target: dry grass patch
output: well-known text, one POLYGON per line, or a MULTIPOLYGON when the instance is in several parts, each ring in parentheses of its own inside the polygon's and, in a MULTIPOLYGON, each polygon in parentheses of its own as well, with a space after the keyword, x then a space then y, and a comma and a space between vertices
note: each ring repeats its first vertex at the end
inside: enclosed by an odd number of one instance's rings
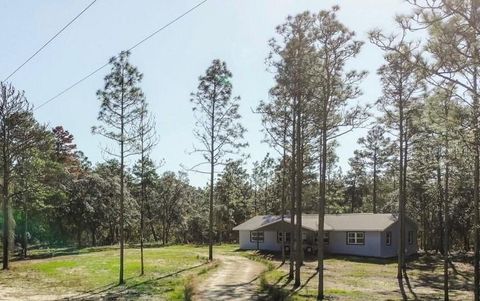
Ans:
MULTIPOLYGON (((37 260, 13 261, 11 271, 0 271, 0 300, 34 300, 57 300, 68 296, 72 300, 98 300, 109 299, 144 300, 183 300, 187 298, 188 291, 193 284, 196 276, 204 274, 216 265, 206 262, 208 248, 204 246, 181 245, 158 248, 145 248, 145 275, 140 277, 140 253, 138 249, 126 249, 125 268, 125 285, 118 286, 118 263, 119 259, 118 250, 114 248, 106 248, 92 252, 83 250, 75 251, 74 255, 50 256, 39 256, 37 260)), ((230 252, 235 249, 232 245, 215 247, 217 252, 230 252)))
MULTIPOLYGON (((397 266, 395 261, 354 257, 332 257, 325 260, 325 292, 329 300, 341 300, 350 301, 367 300, 371 301, 382 300, 402 300, 402 294, 396 277, 397 266)), ((407 272, 408 281, 404 282, 404 292, 409 300, 438 300, 443 299, 443 263, 439 256, 429 256, 425 255, 409 262, 407 272)), ((300 288, 293 289, 293 281, 288 280, 288 263, 264 274, 262 284, 262 290, 266 293, 277 298, 265 297, 264 300, 316 300, 316 291, 318 281, 316 267, 316 263, 313 259, 306 261, 302 269, 302 284, 300 288)), ((450 277, 450 300, 471 300, 473 296, 473 267, 470 263, 453 260, 450 277)), ((280 262, 277 258, 271 261, 274 266, 278 266, 280 262)))

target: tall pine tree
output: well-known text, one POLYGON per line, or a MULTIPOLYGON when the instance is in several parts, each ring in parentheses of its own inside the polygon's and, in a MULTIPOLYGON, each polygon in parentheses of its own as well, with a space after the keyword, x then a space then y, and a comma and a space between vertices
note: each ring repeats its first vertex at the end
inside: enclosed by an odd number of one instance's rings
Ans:
POLYGON ((117 152, 107 148, 104 150, 112 156, 117 157, 120 161, 119 171, 120 175, 120 214, 119 218, 120 240, 120 262, 119 283, 124 284, 124 242, 125 238, 124 233, 125 207, 125 159, 128 157, 138 153, 136 147, 139 136, 136 125, 139 121, 142 115, 142 106, 144 102, 144 95, 139 85, 143 77, 136 67, 130 64, 129 59, 129 52, 122 51, 117 57, 113 57, 110 61, 111 69, 110 73, 105 78, 105 84, 103 89, 97 92, 97 96, 101 103, 98 120, 104 124, 92 127, 92 132, 111 140, 119 146, 117 152))
POLYGON ((219 166, 224 166, 231 155, 239 153, 242 147, 248 145, 243 141, 243 136, 246 130, 239 122, 241 116, 239 112, 240 97, 232 97, 232 86, 231 82, 232 74, 227 68, 226 63, 215 58, 205 74, 199 78, 199 82, 197 91, 191 94, 191 101, 193 105, 193 110, 196 120, 194 134, 199 143, 193 151, 201 154, 204 160, 191 168, 191 170, 203 172, 200 166, 209 165, 210 169, 207 173, 210 175, 209 192, 209 260, 213 260, 213 252, 214 182, 216 170, 219 166))

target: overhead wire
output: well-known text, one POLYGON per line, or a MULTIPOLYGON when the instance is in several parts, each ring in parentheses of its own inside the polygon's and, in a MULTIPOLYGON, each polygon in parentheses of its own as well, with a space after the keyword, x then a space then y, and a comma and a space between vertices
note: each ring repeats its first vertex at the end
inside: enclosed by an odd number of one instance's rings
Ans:
POLYGON ((56 38, 64 31, 73 23, 92 6, 97 0, 94 0, 88 5, 79 13, 71 20, 64 26, 53 36, 46 42, 28 58, 19 66, 12 72, 3 80, 4 82, 8 80, 22 68, 37 55, 56 38))
MULTIPOLYGON (((131 51, 147 41, 159 33, 172 25, 181 19, 201 6, 209 0, 203 0, 167 23, 144 38, 139 41, 129 48, 128 47, 127 51, 131 51)), ((97 73, 104 68, 109 65, 109 61, 86 75, 55 95, 34 108, 34 112, 35 111, 41 108, 50 103, 59 97, 72 89, 84 81, 97 73)))

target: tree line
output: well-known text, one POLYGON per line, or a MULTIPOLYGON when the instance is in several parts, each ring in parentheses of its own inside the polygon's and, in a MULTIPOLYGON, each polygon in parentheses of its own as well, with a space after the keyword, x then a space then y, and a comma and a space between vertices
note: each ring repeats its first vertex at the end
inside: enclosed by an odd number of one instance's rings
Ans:
POLYGON ((318 213, 318 299, 323 299, 323 227, 325 214, 349 212, 397 213, 400 223, 397 279, 401 287, 408 271, 404 252, 406 216, 419 224, 419 244, 424 251, 440 252, 444 257, 444 299, 448 299, 448 274, 451 251, 473 251, 475 300, 479 300, 480 252, 479 192, 480 176, 480 106, 478 96, 479 40, 478 1, 445 0, 433 1, 410 1, 412 14, 397 17, 398 31, 390 34, 377 29, 369 32, 369 41, 383 52, 383 62, 377 71, 381 86, 381 96, 372 103, 360 103, 361 84, 368 72, 349 68, 361 52, 365 42, 338 19, 339 6, 316 13, 306 12, 288 18, 275 29, 275 36, 269 41, 270 53, 266 61, 276 80, 268 99, 260 102, 256 111, 261 115, 265 138, 272 150, 263 160, 254 163, 251 172, 247 171, 244 149, 247 145, 239 111, 241 98, 233 95, 233 76, 223 61, 215 59, 198 81, 197 90, 190 95, 195 121, 194 135, 197 141, 191 153, 201 153, 202 161, 179 172, 158 173, 160 162, 153 162, 150 156, 157 142, 155 122, 141 88, 142 74, 129 61, 129 52, 123 52, 110 60, 111 70, 97 95, 100 105, 97 124, 91 132, 112 140, 114 146, 104 149, 111 159, 93 166, 76 146, 72 134, 60 126, 50 129, 33 119, 32 108, 24 96, 10 84, 2 83, 0 99, 0 150, 2 178, 2 223, 3 267, 8 269, 9 255, 17 244, 22 256, 27 257, 28 245, 75 243, 79 246, 113 244, 121 244, 120 282, 123 282, 123 243, 140 244, 142 260, 144 243, 209 243, 209 260, 213 259, 213 243, 237 240, 232 227, 258 214, 277 214, 283 218, 296 216, 290 232, 295 245, 289 256, 290 276, 296 286, 300 286, 303 255, 302 236, 302 213, 318 213), (338 165, 338 138, 360 127, 369 129, 367 134, 358 140, 358 147, 349 161, 349 170, 343 171, 338 165), (207 187, 196 188, 189 184, 186 171, 209 174, 210 179, 207 187), (417 40, 412 32, 422 29, 426 38, 417 40))

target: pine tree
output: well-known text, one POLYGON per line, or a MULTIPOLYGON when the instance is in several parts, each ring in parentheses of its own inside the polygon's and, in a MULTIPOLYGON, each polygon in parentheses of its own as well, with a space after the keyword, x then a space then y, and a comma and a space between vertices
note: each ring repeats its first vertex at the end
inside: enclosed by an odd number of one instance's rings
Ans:
POLYGON ((324 287, 323 270, 324 248, 323 244, 324 234, 324 221, 327 187, 328 149, 329 142, 357 127, 364 122, 367 116, 366 107, 352 102, 362 94, 358 85, 366 75, 365 71, 346 70, 346 64, 356 57, 360 52, 363 42, 355 40, 355 33, 349 29, 337 19, 338 6, 334 6, 330 11, 321 11, 317 14, 312 16, 312 32, 315 62, 311 72, 315 74, 313 96, 314 100, 312 110, 314 119, 318 125, 316 129, 317 133, 320 170, 318 196, 319 194, 318 211, 319 216, 318 223, 319 227, 318 236, 318 285, 317 300, 324 300, 324 287))
POLYGON ((189 170, 205 172, 197 169, 206 164, 210 167, 209 173, 210 177, 209 190, 209 261, 213 260, 213 239, 214 197, 214 183, 216 168, 225 165, 230 155, 239 154, 240 150, 247 145, 243 141, 243 136, 246 130, 239 122, 241 116, 239 112, 240 97, 232 97, 232 86, 231 82, 232 74, 227 68, 226 63, 215 58, 205 74, 199 78, 199 82, 197 92, 191 94, 191 100, 196 120, 194 134, 200 144, 192 151, 202 154, 204 161, 194 166, 189 170))
POLYGON ((346 176, 346 180, 350 187, 347 190, 347 194, 350 194, 350 202, 351 207, 350 212, 354 213, 356 208, 360 208, 362 206, 365 195, 366 181, 367 174, 366 169, 366 163, 362 153, 356 150, 353 157, 349 159, 349 163, 350 169, 346 176))
POLYGON ((451 198, 451 186, 452 178, 451 171, 453 167, 455 148, 462 143, 458 137, 462 137, 461 115, 462 111, 458 99, 454 97, 455 89, 452 85, 445 84, 442 88, 436 88, 433 92, 431 97, 427 98, 423 118, 426 124, 425 129, 434 136, 429 140, 429 147, 437 149, 437 157, 438 163, 436 167, 438 176, 437 177, 439 212, 443 214, 443 218, 438 219, 441 223, 442 243, 440 247, 442 251, 444 259, 444 300, 449 300, 449 260, 450 242, 449 238, 450 234, 451 198))
POLYGON ((120 159, 119 171, 120 175, 120 214, 119 218, 120 240, 120 262, 119 283, 124 284, 124 255, 125 199, 125 159, 139 152, 136 148, 139 134, 136 130, 136 126, 141 118, 142 106, 144 103, 144 95, 139 86, 143 76, 136 67, 129 63, 129 52, 122 51, 117 57, 111 58, 110 63, 111 67, 111 71, 105 78, 105 84, 103 89, 97 92, 97 96, 101 103, 98 119, 103 125, 92 127, 92 133, 100 135, 118 144, 119 150, 116 152, 109 149, 105 149, 107 153, 120 159))
MULTIPOLYGON (((262 123, 266 136, 265 140, 278 152, 281 157, 281 218, 284 222, 286 213, 287 191, 287 178, 288 172, 287 168, 288 156, 291 156, 292 152, 290 148, 291 143, 290 140, 291 135, 290 131, 291 125, 291 114, 288 99, 286 99, 282 89, 277 86, 270 90, 271 102, 260 102, 257 111, 262 114, 262 123)), ((285 242, 286 232, 283 231, 281 244, 282 252, 282 263, 284 263, 286 259, 285 248, 285 242)), ((290 272, 292 278, 293 276, 293 252, 290 252, 290 272)), ((290 210, 292 216, 294 211, 293 206, 290 210)))
POLYGON ((372 201, 373 209, 373 213, 377 213, 378 199, 378 177, 385 167, 393 153, 393 145, 389 137, 386 136, 384 128, 379 125, 375 126, 369 130, 367 136, 359 139, 358 143, 363 149, 358 153, 363 159, 365 163, 371 170, 373 181, 372 201))
POLYGON ((268 59, 275 72, 276 89, 281 92, 281 100, 287 102, 284 112, 290 115, 290 139, 291 145, 289 171, 291 210, 290 214, 291 224, 291 265, 289 278, 294 278, 294 284, 297 288, 301 282, 301 267, 303 263, 302 228, 302 197, 303 193, 305 161, 307 145, 311 142, 312 136, 308 129, 307 111, 311 100, 311 76, 309 69, 313 60, 313 49, 308 32, 311 25, 311 14, 306 12, 292 17, 288 17, 285 23, 276 28, 277 37, 270 41, 271 52, 268 59), (293 269, 293 258, 295 262, 295 268, 293 269))
POLYGON ((412 124, 412 120, 417 108, 416 106, 425 89, 423 74, 419 72, 414 63, 417 57, 415 44, 404 40, 406 35, 392 36, 385 36, 379 30, 370 32, 370 41, 384 51, 384 58, 386 63, 377 70, 381 78, 382 88, 383 95, 377 101, 378 106, 385 114, 383 122, 388 127, 395 133, 398 140, 399 149, 398 160, 399 164, 398 169, 398 178, 399 188, 398 199, 399 221, 399 240, 397 280, 398 278, 400 288, 403 292, 403 272, 406 272, 405 259, 405 238, 406 190, 408 148, 410 140, 414 132, 412 124), (408 56, 400 55, 399 52, 408 53, 408 56))
POLYGON ((152 115, 148 112, 146 99, 143 97, 139 113, 139 120, 136 131, 139 135, 137 143, 138 152, 140 153, 139 169, 140 189, 140 247, 141 267, 141 271, 140 275, 144 275, 144 236, 145 214, 145 204, 148 202, 147 197, 147 180, 146 176, 149 158, 150 153, 157 143, 157 140, 155 128, 155 121, 152 115))
MULTIPOLYGON (((428 41, 424 46, 424 61, 418 61, 416 65, 429 77, 429 82, 433 85, 440 87, 446 82, 456 86, 456 96, 470 107, 470 121, 469 128, 473 134, 470 140, 470 144, 473 149, 473 194, 474 220, 473 224, 474 244, 474 301, 480 301, 480 155, 480 102, 478 82, 480 75, 480 47, 478 41, 478 34, 480 30, 480 0, 468 0, 464 1, 452 0, 431 1, 425 0, 420 1, 408 0, 414 10, 413 14, 407 19, 400 20, 403 28, 415 30, 420 28, 429 30, 430 34, 428 41)), ((398 52, 405 57, 405 52, 398 52)))

